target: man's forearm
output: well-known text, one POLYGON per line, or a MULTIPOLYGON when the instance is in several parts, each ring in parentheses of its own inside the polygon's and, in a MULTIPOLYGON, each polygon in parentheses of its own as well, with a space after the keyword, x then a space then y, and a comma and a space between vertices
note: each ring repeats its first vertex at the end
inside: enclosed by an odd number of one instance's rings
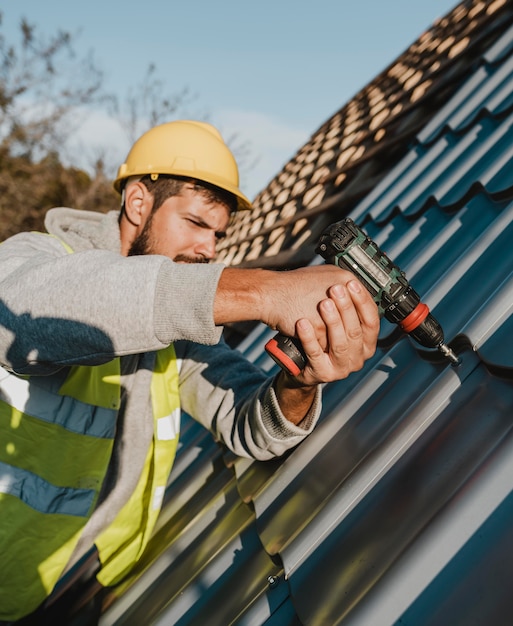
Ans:
POLYGON ((316 396, 317 390, 317 385, 307 386, 299 385, 295 379, 282 372, 277 377, 274 384, 279 404, 282 412, 287 419, 296 425, 300 425, 300 423, 306 416, 311 408, 316 396))
POLYGON ((351 273, 329 264, 322 266, 307 267, 288 271, 274 271, 258 269, 224 268, 218 282, 214 303, 214 323, 220 325, 240 321, 259 321, 290 336, 295 335, 295 326, 298 319, 305 318, 309 320, 321 339, 325 333, 325 325, 318 311, 319 302, 327 297, 328 289, 336 283, 342 283, 355 278, 351 273))
POLYGON ((214 318, 215 324, 220 326, 237 321, 265 321, 266 292, 270 291, 273 275, 277 273, 266 270, 255 269, 225 268, 220 276, 214 303, 214 318))

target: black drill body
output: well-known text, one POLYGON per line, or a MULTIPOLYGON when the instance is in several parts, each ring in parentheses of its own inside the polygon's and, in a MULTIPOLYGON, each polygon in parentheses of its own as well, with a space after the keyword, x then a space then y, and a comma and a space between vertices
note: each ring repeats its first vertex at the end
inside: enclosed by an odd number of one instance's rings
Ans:
MULTIPOLYGON (((321 236, 315 251, 323 257, 326 262, 348 270, 357 276, 371 294, 378 307, 380 316, 397 325, 421 345, 427 348, 436 348, 454 364, 459 363, 459 357, 444 343, 444 334, 441 326, 421 300, 418 294, 409 283, 405 275, 349 217, 327 227, 321 236)), ((266 349, 272 358, 283 368, 295 376, 304 368, 306 361, 299 342, 278 334, 267 343, 266 349)))

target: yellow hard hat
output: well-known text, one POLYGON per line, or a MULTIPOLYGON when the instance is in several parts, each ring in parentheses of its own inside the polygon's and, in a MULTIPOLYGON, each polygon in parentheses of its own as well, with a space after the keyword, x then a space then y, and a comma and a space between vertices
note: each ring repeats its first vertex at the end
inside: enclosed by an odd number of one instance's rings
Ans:
POLYGON ((185 120, 165 123, 157 126, 145 133, 134 143, 124 163, 119 168, 113 187, 120 193, 122 186, 122 181, 133 176, 142 176, 146 174, 164 174, 188 177, 207 182, 231 193, 237 197, 238 209, 251 209, 251 204, 247 197, 240 191, 238 169, 234 156, 223 140, 218 130, 209 123, 197 121, 185 120))

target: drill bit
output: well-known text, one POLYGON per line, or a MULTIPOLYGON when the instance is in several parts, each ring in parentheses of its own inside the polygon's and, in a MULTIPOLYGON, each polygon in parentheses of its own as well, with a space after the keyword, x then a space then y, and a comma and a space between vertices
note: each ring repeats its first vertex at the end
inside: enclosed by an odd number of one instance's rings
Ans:
POLYGON ((438 345, 438 349, 444 356, 450 360, 453 365, 459 365, 461 362, 461 360, 451 348, 443 342, 438 345))

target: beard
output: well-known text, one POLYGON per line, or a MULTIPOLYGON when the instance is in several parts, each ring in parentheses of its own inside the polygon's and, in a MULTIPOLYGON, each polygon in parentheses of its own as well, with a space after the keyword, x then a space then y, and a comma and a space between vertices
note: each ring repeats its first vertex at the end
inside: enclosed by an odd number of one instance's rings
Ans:
POLYGON ((192 263, 192 264, 196 263, 209 264, 210 260, 202 256, 191 257, 183 254, 179 254, 174 257, 173 261, 177 263, 192 263))
MULTIPOLYGON (((127 256, 134 256, 155 254, 151 234, 151 227, 152 218, 151 214, 141 233, 135 238, 130 247, 127 256)), ((177 254, 172 260, 177 263, 188 263, 192 264, 197 263, 209 263, 209 259, 202 256, 190 256, 183 254, 177 254)))
POLYGON ((136 237, 129 248, 127 256, 136 256, 141 255, 152 254, 151 249, 152 247, 150 239, 150 226, 152 218, 151 214, 143 228, 142 232, 136 237))

